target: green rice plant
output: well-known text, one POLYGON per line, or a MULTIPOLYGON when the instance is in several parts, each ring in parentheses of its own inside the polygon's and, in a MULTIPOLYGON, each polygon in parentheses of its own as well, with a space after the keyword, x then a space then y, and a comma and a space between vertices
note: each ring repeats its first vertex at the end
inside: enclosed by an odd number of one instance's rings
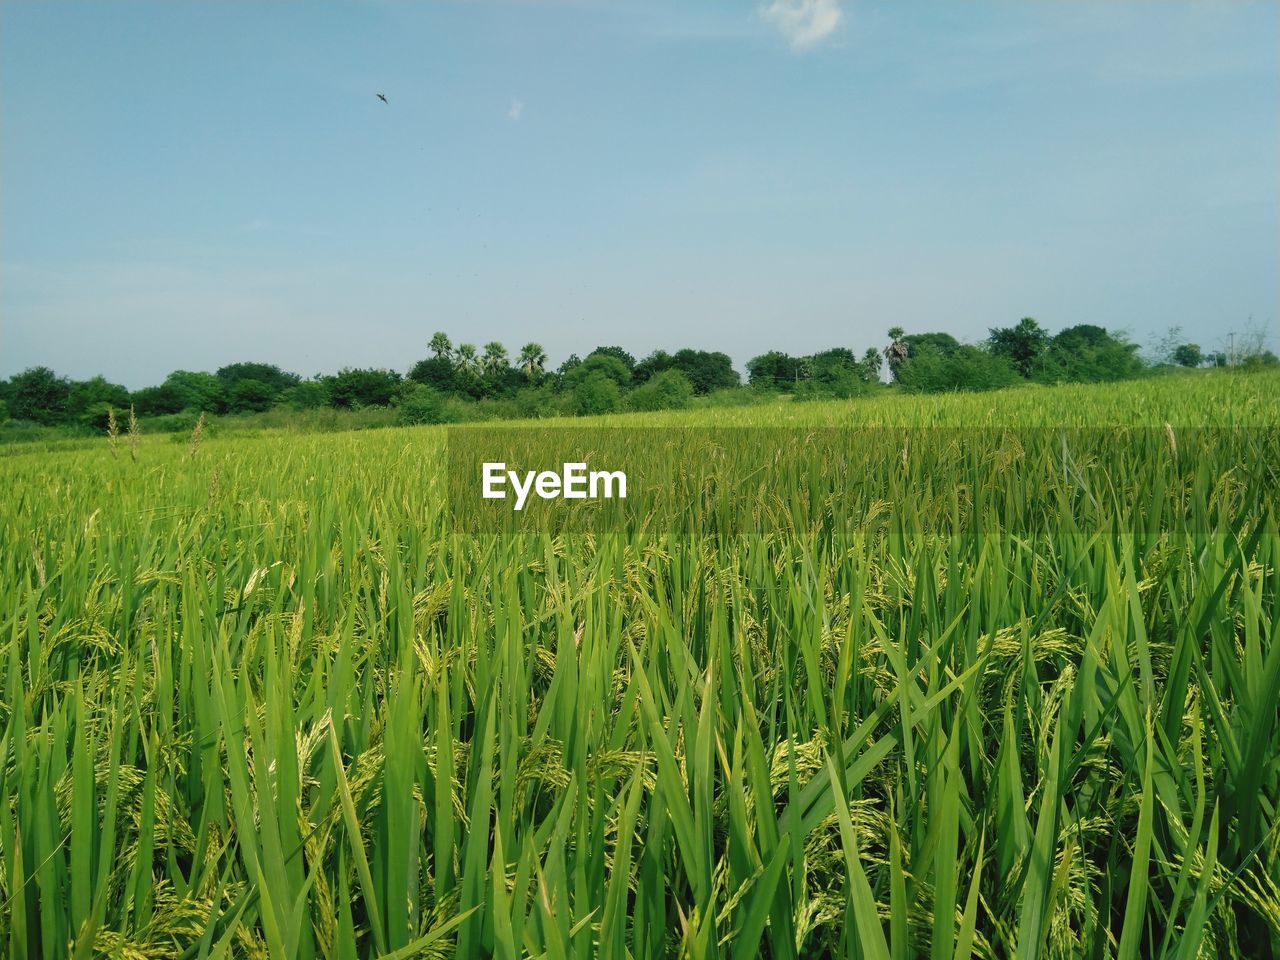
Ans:
MULTIPOLYGON (((834 481, 882 469, 887 454, 874 446, 842 463, 782 458, 747 530, 670 530, 657 525, 503 535, 460 531, 450 519, 445 429, 427 426, 341 434, 206 435, 189 447, 131 433, 129 459, 111 447, 0 455, 0 944, 11 958, 724 957, 1272 957, 1280 955, 1280 528, 1266 480, 1267 435, 1280 419, 1280 377, 1230 373, 1108 386, 1016 389, 977 396, 904 397, 611 417, 605 426, 857 427, 925 432, 939 428, 1146 427, 1131 443, 1066 460, 991 428, 959 458, 921 440, 898 447, 882 474, 897 526, 834 481), (1192 428, 1221 430, 1222 447, 1192 445, 1192 428)), ((563 423, 522 426, 547 444, 563 423)), ((706 517, 740 508, 711 498, 706 517)))

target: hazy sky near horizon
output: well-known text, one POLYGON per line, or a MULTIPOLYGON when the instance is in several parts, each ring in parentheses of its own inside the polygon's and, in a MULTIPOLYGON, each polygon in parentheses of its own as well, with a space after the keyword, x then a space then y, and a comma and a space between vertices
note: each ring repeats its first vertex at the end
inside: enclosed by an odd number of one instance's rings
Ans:
POLYGON ((4 3, 0 8, 0 377, 38 363, 79 378, 99 373, 136 389, 176 369, 211 369, 236 360, 267 360, 305 375, 349 365, 408 368, 437 329, 460 341, 542 342, 554 363, 599 344, 618 344, 638 355, 685 346, 724 350, 740 365, 761 351, 883 346, 887 327, 946 330, 966 340, 1031 314, 1052 330, 1083 321, 1127 329, 1141 343, 1177 324, 1209 350, 1253 319, 1277 340, 1280 285, 1280 6, 1273 2, 903 2, 899 0, 768 0, 764 2, 593 2, 113 3, 4 3))

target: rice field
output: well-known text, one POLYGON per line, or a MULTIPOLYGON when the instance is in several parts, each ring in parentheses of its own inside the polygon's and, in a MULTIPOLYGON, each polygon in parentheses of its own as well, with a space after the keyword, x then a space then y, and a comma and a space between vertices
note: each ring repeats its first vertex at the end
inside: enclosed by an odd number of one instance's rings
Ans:
POLYGON ((1280 542, 1274 478, 1280 375, 1222 372, 1107 386, 1021 389, 987 395, 794 404, 605 418, 613 427, 874 428, 984 428, 991 482, 1004 492, 988 517, 950 498, 984 479, 906 449, 894 466, 900 498, 970 512, 954 529, 894 528, 832 519, 841 486, 811 466, 778 475, 787 492, 824 494, 741 535, 636 529, 498 536, 459 530, 450 516, 445 428, 404 428, 322 436, 271 432, 0 455, 0 943, 12 958, 293 958, 452 957, 641 958, 1280 957, 1280 542), (1082 525, 1024 458, 1002 456, 1012 430, 1144 428, 1149 439, 1061 473, 1095 513, 1082 525), (1061 526, 1018 526, 1019 512, 1060 518, 1061 526), (1185 466, 1166 487, 1148 482, 1168 462, 1185 466))

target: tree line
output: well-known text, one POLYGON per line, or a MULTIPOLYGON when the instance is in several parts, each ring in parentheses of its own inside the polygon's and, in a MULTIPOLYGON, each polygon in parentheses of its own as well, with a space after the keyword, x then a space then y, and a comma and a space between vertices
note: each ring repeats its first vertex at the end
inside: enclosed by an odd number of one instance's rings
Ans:
POLYGON ((684 348, 671 353, 660 349, 639 360, 619 346, 599 346, 583 357, 572 355, 552 371, 543 347, 531 341, 512 357, 501 342, 454 345, 446 333, 438 332, 428 342, 429 354, 404 373, 384 368, 344 368, 336 373, 305 378, 265 362, 242 362, 223 366, 213 373, 177 370, 161 383, 133 391, 99 376, 82 381, 69 380, 46 367, 33 367, 0 382, 0 424, 9 419, 43 426, 105 431, 113 411, 132 410, 140 417, 253 414, 281 407, 292 410, 394 408, 401 423, 411 423, 679 409, 702 397, 745 403, 762 393, 789 393, 798 399, 855 397, 885 387, 885 381, 912 392, 989 390, 1027 381, 1043 383, 1112 381, 1138 376, 1155 365, 1275 364, 1276 356, 1259 345, 1237 358, 1204 353, 1198 345, 1167 338, 1159 357, 1145 361, 1126 336, 1086 323, 1051 333, 1029 316, 1011 327, 996 327, 981 343, 967 344, 944 332, 907 333, 900 327, 890 328, 884 349, 867 349, 860 358, 843 346, 801 357, 773 350, 748 360, 746 387, 726 353, 684 348))

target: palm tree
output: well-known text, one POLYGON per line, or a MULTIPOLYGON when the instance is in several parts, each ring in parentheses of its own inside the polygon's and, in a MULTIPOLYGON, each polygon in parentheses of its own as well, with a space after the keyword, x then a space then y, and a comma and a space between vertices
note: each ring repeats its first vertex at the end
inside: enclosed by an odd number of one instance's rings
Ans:
POLYGON ((500 342, 494 341, 485 344, 482 364, 486 373, 493 375, 500 373, 510 365, 506 349, 500 342))
POLYGON ((882 359, 879 352, 873 347, 867 349, 864 355, 863 362, 863 366, 866 371, 867 380, 870 382, 878 381, 882 365, 882 359))
POLYGON ((543 372, 547 359, 547 355, 540 344, 532 342, 522 346, 519 357, 519 364, 530 380, 543 372))
POLYGON ((481 368, 477 348, 474 344, 463 343, 458 346, 456 357, 457 369, 467 373, 476 373, 481 368))
POLYGON ((444 332, 436 332, 432 337, 429 343, 429 347, 437 358, 446 358, 451 354, 452 346, 450 339, 444 332))
POLYGON ((890 327, 888 332, 891 342, 883 351, 893 378, 897 379, 899 368, 909 357, 909 346, 904 340, 904 329, 898 326, 890 327))

